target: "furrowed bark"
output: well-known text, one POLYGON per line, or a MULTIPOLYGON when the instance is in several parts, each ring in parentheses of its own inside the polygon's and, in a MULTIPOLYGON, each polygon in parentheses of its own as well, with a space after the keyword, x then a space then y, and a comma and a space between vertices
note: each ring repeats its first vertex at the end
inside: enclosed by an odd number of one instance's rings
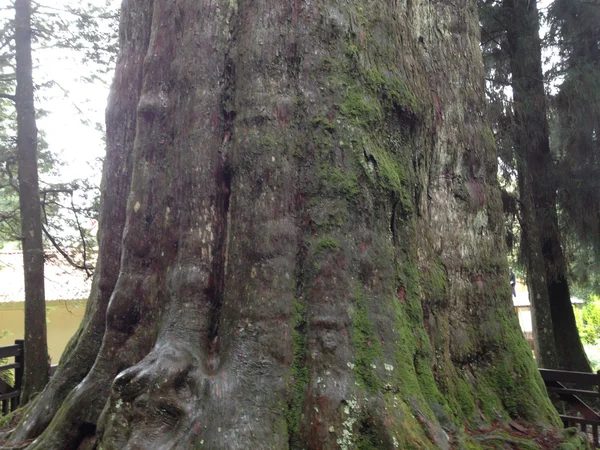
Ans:
MULTIPOLYGON (((67 397, 51 423, 29 448, 182 448, 448 448, 468 441, 463 426, 513 418, 554 425, 557 421, 511 307, 502 242, 502 221, 493 144, 484 125, 483 80, 475 3, 469 0, 454 3, 320 2, 154 0, 143 67, 120 271, 109 305, 102 345, 90 373, 67 397)), ((126 2, 123 23, 136 22, 142 3, 126 2)), ((109 120, 124 120, 126 111, 110 110, 109 120)), ((121 58, 119 71, 130 65, 128 57, 121 58)), ((105 239, 121 235, 104 228, 105 239)))

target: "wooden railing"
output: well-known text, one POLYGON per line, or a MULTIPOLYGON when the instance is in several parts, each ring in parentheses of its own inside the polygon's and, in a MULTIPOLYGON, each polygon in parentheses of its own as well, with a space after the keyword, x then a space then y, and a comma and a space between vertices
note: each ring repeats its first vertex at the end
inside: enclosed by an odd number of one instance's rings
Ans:
POLYGON ((563 401, 568 405, 569 410, 576 414, 561 414, 560 417, 566 427, 574 427, 578 426, 583 432, 591 436, 593 440, 593 444, 596 448, 600 448, 599 432, 600 420, 600 415, 585 402, 580 397, 585 397, 593 399, 597 402, 600 397, 600 371, 596 373, 575 372, 546 369, 539 369, 549 393, 554 393, 563 401))
MULTIPOLYGON (((12 386, 0 379, 0 416, 15 410, 19 405, 19 399, 21 391, 23 377, 24 357, 24 339, 16 339, 14 345, 0 347, 0 360, 7 359, 15 359, 7 364, 0 365, 0 372, 14 370, 14 382, 12 386)), ((50 375, 52 376, 56 369, 56 365, 50 366, 50 375)))

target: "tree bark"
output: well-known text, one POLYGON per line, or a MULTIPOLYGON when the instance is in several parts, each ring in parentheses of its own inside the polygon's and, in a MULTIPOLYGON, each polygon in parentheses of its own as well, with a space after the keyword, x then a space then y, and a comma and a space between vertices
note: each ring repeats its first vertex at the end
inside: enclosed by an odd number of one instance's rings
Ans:
POLYGON ((546 268, 539 244, 540 237, 535 210, 531 196, 531 190, 526 177, 528 173, 526 162, 519 157, 517 163, 520 204, 519 220, 522 234, 521 243, 525 259, 527 278, 527 285, 531 307, 533 329, 535 358, 538 366, 542 368, 559 369, 560 365, 557 353, 548 288, 546 280, 546 268))
MULTIPOLYGON (((556 205, 556 185, 553 175, 553 166, 550 152, 548 120, 541 61, 541 47, 539 35, 539 19, 536 1, 522 0, 505 0, 504 5, 508 12, 507 35, 511 65, 515 122, 515 145, 520 164, 520 172, 522 196, 531 203, 535 224, 531 223, 528 232, 536 228, 539 235, 539 244, 528 238, 533 254, 527 258, 538 259, 541 254, 544 264, 544 277, 552 322, 555 348, 559 367, 566 370, 592 371, 580 340, 570 299, 566 261, 562 250, 556 205)), ((535 314, 539 318, 547 315, 545 294, 538 289, 529 293, 535 314)), ((538 263, 528 263, 528 284, 537 283, 541 275, 538 263)), ((548 332, 538 329, 538 337, 548 338, 548 332)), ((540 319, 542 328, 546 328, 547 319, 540 319)), ((538 348, 547 347, 547 343, 538 342, 538 348)))
POLYGON ((33 394, 41 392, 48 381, 49 373, 49 360, 47 346, 44 283, 44 257, 41 224, 41 213, 38 183, 37 158, 37 130, 35 116, 34 93, 32 73, 31 38, 31 2, 27 0, 15 0, 16 90, 15 102, 17 117, 18 174, 25 294, 24 377, 21 394, 21 403, 27 403, 33 394))
POLYGON ((123 3, 120 57, 107 115, 108 151, 104 180, 110 180, 109 166, 124 168, 111 179, 121 187, 115 191, 104 183, 101 255, 120 255, 119 270, 103 261, 96 283, 110 295, 102 343, 94 362, 90 351, 77 353, 95 319, 92 314, 57 375, 79 367, 86 377, 67 394, 51 383, 11 437, 13 443, 37 436, 30 449, 245 448, 448 448, 467 444, 466 427, 513 418, 555 426, 558 422, 511 307, 493 141, 484 123, 483 77, 475 2, 330 2, 131 0, 123 3), (106 219, 115 211, 125 211, 121 222, 106 219), (119 157, 132 163, 118 166, 119 157))

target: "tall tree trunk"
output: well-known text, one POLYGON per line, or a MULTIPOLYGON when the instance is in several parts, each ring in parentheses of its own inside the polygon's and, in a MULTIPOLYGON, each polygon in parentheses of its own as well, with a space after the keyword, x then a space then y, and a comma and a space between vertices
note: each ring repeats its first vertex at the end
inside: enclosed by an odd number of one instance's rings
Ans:
POLYGON ((42 391, 48 381, 49 373, 49 362, 47 346, 44 283, 44 259, 41 224, 41 212, 38 183, 37 158, 37 130, 35 116, 32 70, 31 39, 31 2, 27 0, 15 0, 15 7, 16 89, 17 132, 18 160, 18 172, 25 294, 25 337, 24 378, 21 396, 22 403, 28 402, 32 395, 42 391))
MULTIPOLYGON (((109 254, 96 281, 98 292, 111 293, 102 344, 95 359, 78 347, 88 345, 96 316, 93 312, 57 375, 78 368, 85 377, 67 396, 63 388, 78 378, 48 386, 11 438, 13 443, 40 435, 29 448, 219 448, 446 448, 466 445, 464 426, 512 418, 557 425, 557 416, 549 402, 510 303, 493 138, 484 123, 483 79, 475 2, 330 2, 130 0, 123 3, 120 56, 108 112, 108 149, 103 196, 101 256, 109 254), (108 184, 110 167, 120 167, 117 191, 108 184), (108 214, 121 214, 126 198, 125 220, 107 220, 108 214), (119 270, 107 266, 121 252, 119 270)), ((105 298, 95 293, 94 308, 101 309, 105 298)))
POLYGON ((546 280, 546 267, 540 247, 540 237, 535 210, 531 196, 531 189, 525 176, 528 172, 526 162, 519 156, 517 164, 520 205, 519 219, 522 236, 521 244, 525 259, 527 278, 527 285, 531 307, 534 342, 534 348, 537 365, 542 368, 559 369, 559 363, 555 341, 554 330, 548 288, 546 280))
MULTIPOLYGON (((536 1, 524 0, 505 0, 504 5, 507 11, 507 35, 511 64, 515 122, 515 145, 520 163, 520 174, 524 199, 530 199, 539 239, 539 247, 533 242, 528 243, 533 252, 542 254, 545 267, 545 280, 553 328, 554 340, 559 367, 568 370, 592 371, 580 340, 570 299, 566 263, 562 248, 556 208, 556 186, 553 175, 553 166, 550 152, 546 102, 541 61, 541 48, 539 34, 539 19, 536 1)), ((545 298, 545 293, 535 291, 530 294, 536 317, 548 314, 540 306, 545 307, 545 301, 540 305, 539 300, 545 298)), ((538 283, 540 274, 528 263, 530 283, 538 283)), ((530 257, 536 260, 537 254, 530 257)))

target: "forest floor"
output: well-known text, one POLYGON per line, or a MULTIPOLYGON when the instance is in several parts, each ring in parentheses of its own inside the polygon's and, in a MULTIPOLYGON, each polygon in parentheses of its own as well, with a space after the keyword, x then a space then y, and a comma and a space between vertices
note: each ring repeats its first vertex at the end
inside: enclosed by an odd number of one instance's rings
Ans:
POLYGON ((0 416, 0 450, 15 450, 26 449, 29 444, 33 441, 33 439, 19 443, 14 445, 6 443, 5 439, 19 422, 22 416, 22 411, 16 411, 16 412, 7 417, 3 416, 0 416))

